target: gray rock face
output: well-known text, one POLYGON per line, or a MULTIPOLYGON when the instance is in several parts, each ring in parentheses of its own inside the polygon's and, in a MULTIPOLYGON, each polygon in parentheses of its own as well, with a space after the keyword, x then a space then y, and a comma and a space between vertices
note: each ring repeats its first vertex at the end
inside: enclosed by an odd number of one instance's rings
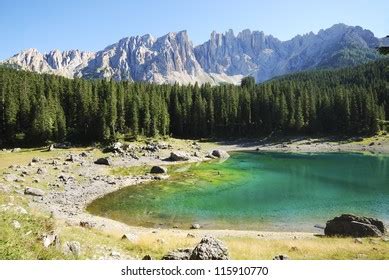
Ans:
POLYGON ((227 260, 229 259, 229 255, 228 250, 222 242, 210 236, 207 236, 203 237, 199 244, 194 248, 190 257, 191 260, 227 260))
POLYGON ((379 43, 379 39, 374 37, 373 33, 360 27, 353 27, 342 24, 337 24, 328 29, 319 31, 318 34, 310 33, 302 36, 298 35, 290 40, 282 42, 270 35, 265 35, 263 32, 244 30, 235 36, 232 30, 222 34, 212 32, 210 40, 195 48, 195 54, 197 59, 206 72, 224 73, 228 75, 233 75, 240 74, 246 76, 250 75, 255 77, 257 81, 263 81, 276 76, 298 71, 323 67, 340 67, 339 62, 336 58, 344 50, 350 48, 366 52, 364 59, 368 60, 369 54, 378 57, 374 49, 379 43))
POLYGON ((382 236, 385 232, 385 228, 383 222, 373 218, 362 217, 349 214, 342 214, 342 215, 331 220, 327 222, 324 231, 325 235, 330 236, 350 236, 355 237, 382 236))
POLYGON ((216 84, 223 82, 232 83, 239 83, 242 77, 250 75, 255 77, 257 81, 263 81, 273 77, 298 71, 316 68, 334 68, 356 64, 377 58, 378 54, 375 49, 379 44, 383 44, 384 40, 376 38, 373 33, 360 27, 347 26, 343 24, 336 24, 330 28, 320 31, 316 34, 312 33, 297 36, 287 41, 283 42, 272 36, 258 31, 243 30, 236 37, 231 29, 223 34, 212 32, 210 40, 194 48, 186 31, 171 32, 159 38, 148 35, 124 38, 100 51, 96 52, 85 52, 74 50, 61 52, 57 50, 44 54, 35 49, 28 49, 4 61, 4 63, 13 67, 43 73, 55 74, 71 78, 75 77, 94 78, 111 78, 116 80, 145 81, 156 83, 177 83, 185 84, 198 82, 216 84), (340 59, 341 55, 349 49, 355 50, 347 54, 345 59, 340 59))

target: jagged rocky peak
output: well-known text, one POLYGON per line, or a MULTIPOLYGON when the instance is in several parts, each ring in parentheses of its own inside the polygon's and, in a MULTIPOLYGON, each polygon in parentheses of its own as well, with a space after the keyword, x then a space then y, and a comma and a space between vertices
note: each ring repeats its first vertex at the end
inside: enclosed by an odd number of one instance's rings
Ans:
POLYGON ((41 53, 35 49, 28 49, 8 59, 3 63, 41 73, 51 73, 68 77, 101 78, 111 78, 117 80, 144 81, 159 83, 203 83, 207 82, 214 84, 222 82, 239 83, 241 77, 250 75, 255 77, 257 81, 263 81, 276 76, 309 69, 320 68, 334 68, 354 65, 366 62, 379 57, 376 50, 377 46, 387 40, 375 38, 373 33, 358 26, 348 26, 344 24, 337 24, 327 29, 321 30, 316 34, 312 32, 302 35, 298 35, 286 41, 282 41, 261 31, 243 30, 235 35, 232 29, 222 33, 212 32, 208 41, 194 47, 186 31, 170 32, 163 36, 156 38, 148 34, 141 36, 126 37, 98 52, 84 52, 77 50, 64 51, 54 50, 46 54, 41 53))

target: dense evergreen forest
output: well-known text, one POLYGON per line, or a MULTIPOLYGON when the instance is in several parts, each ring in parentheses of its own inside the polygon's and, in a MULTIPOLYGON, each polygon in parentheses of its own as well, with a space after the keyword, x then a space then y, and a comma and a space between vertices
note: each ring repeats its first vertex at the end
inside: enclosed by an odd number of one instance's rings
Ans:
POLYGON ((357 67, 335 70, 315 71, 293 74, 256 85, 252 78, 244 78, 240 87, 227 84, 213 87, 207 84, 200 86, 196 84, 188 86, 122 82, 99 80, 68 79, 51 75, 44 75, 6 68, 0 68, 0 146, 25 145, 41 145, 51 141, 70 141, 74 143, 85 143, 111 141, 122 135, 130 137, 141 135, 149 136, 168 135, 181 138, 218 137, 249 137, 267 135, 275 131, 287 134, 355 135, 364 134, 373 134, 379 130, 381 123, 389 119, 389 75, 388 70, 389 60, 385 59, 357 67))

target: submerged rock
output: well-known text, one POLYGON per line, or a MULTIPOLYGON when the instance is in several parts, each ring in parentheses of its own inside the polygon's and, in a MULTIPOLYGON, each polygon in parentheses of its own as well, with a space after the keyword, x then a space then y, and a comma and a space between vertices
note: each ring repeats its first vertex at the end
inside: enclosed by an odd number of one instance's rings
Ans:
POLYGON ((330 236, 340 236, 363 237, 372 237, 376 236, 377 237, 382 236, 385 232, 385 228, 383 222, 379 220, 372 218, 357 216, 350 214, 342 214, 342 215, 331 220, 326 222, 326 226, 324 230, 325 235, 330 236))
POLYGON ((155 174, 163 174, 167 173, 167 168, 162 166, 153 166, 150 171, 150 173, 155 174))
POLYGON ((227 260, 229 259, 229 255, 228 250, 225 246, 220 240, 216 239, 211 236, 207 236, 203 237, 199 244, 194 248, 190 257, 191 260, 227 260))

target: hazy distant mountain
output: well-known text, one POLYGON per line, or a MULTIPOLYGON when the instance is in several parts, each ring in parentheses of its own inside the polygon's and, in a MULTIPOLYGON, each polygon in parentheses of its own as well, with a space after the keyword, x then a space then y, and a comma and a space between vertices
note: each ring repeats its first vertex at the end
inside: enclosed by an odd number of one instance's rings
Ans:
POLYGON ((214 84, 223 82, 238 83, 243 76, 253 75, 257 81, 263 81, 279 75, 315 68, 336 68, 364 63, 379 58, 376 48, 380 43, 380 39, 376 38, 372 32, 361 28, 337 24, 316 34, 312 33, 297 36, 287 41, 281 41, 274 37, 257 31, 244 30, 235 36, 232 30, 223 34, 212 32, 210 40, 194 48, 185 30, 175 33, 169 33, 159 38, 148 35, 125 38, 97 53, 74 50, 63 52, 55 50, 43 55, 35 49, 29 49, 18 54, 3 62, 8 65, 42 73, 51 73, 69 77, 102 78, 112 78, 116 80, 145 81, 160 83, 172 83, 177 82, 185 84, 197 82, 202 83, 208 82, 214 84))

